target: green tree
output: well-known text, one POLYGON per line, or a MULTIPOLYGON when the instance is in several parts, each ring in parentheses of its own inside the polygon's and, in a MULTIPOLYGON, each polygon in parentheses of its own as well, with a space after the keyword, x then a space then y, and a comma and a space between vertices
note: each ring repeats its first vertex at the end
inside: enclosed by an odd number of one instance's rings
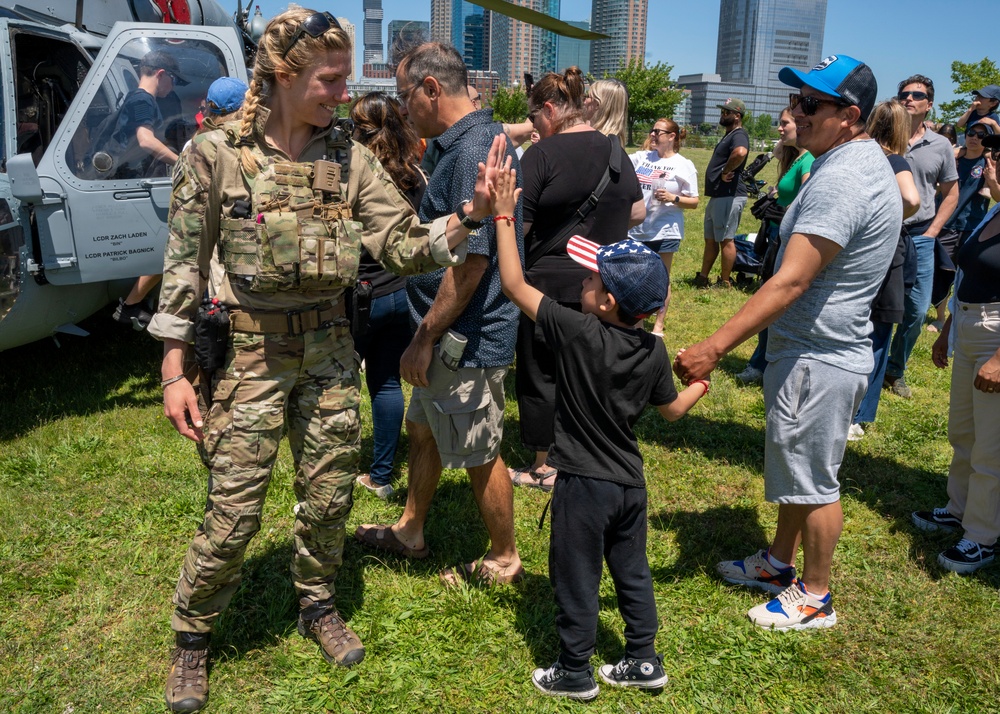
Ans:
POLYGON ((771 115, 764 113, 756 117, 750 122, 746 126, 748 133, 753 139, 763 142, 777 138, 777 131, 772 125, 773 120, 771 115))
POLYGON ((658 118, 665 117, 672 118, 673 112, 682 97, 681 91, 674 88, 674 83, 670 76, 672 66, 659 62, 654 65, 644 66, 640 59, 634 58, 627 64, 622 63, 613 77, 625 84, 629 94, 628 115, 628 144, 632 146, 634 129, 638 125, 652 125, 658 118))
POLYGON ((528 113, 527 97, 523 89, 519 87, 514 89, 500 86, 492 97, 489 104, 493 111, 495 121, 507 123, 518 123, 524 120, 528 113))
POLYGON ((955 93, 966 96, 951 102, 947 102, 936 105, 938 120, 945 123, 952 123, 964 114, 972 101, 967 97, 974 91, 990 84, 1000 84, 1000 71, 994 61, 985 57, 977 62, 967 63, 959 61, 954 61, 951 66, 951 78, 955 85, 955 93))

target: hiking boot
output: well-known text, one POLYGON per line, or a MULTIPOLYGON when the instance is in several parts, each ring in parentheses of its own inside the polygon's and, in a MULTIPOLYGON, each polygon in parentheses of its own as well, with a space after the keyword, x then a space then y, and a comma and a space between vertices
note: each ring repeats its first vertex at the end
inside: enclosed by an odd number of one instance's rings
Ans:
POLYGON ((717 572, 728 583, 761 589, 776 594, 780 593, 794 583, 796 577, 794 565, 781 569, 772 566, 767 557, 768 550, 763 549, 743 560, 731 561, 724 561, 717 564, 717 572))
POLYGON ((698 288, 710 288, 710 282, 708 277, 703 275, 697 272, 693 280, 693 285, 698 288))
POLYGON ((944 531, 955 532, 962 529, 962 520, 954 516, 945 508, 936 508, 931 511, 920 511, 911 513, 911 519, 915 526, 926 531, 944 531))
POLYGON ((207 704, 209 692, 208 671, 208 654, 209 636, 204 634, 177 632, 175 636, 175 646, 171 655, 171 664, 165 688, 165 700, 168 710, 174 712, 197 712, 207 704))
POLYGON ((987 546, 976 543, 963 537, 956 545, 939 554, 938 561, 941 566, 950 571, 962 574, 970 573, 993 562, 994 558, 994 546, 987 546))
POLYGON ((663 687, 669 681, 662 665, 663 655, 657 655, 653 658, 640 660, 628 658, 624 658, 615 665, 606 664, 599 667, 599 676, 608 684, 649 689, 655 689, 663 687))
POLYGON ((561 696, 586 701, 593 699, 599 694, 599 688, 594 679, 591 666, 583 671, 575 672, 563 669, 558 661, 547 669, 536 668, 532 675, 532 681, 536 688, 543 693, 552 696, 561 696))
POLYGON ((137 331, 144 331, 153 317, 153 314, 148 311, 142 301, 133 305, 127 305, 124 298, 119 298, 118 305, 112 316, 114 320, 122 324, 131 326, 137 331))
POLYGON ((747 365, 744 370, 735 376, 736 380, 745 385, 760 384, 763 380, 763 372, 757 368, 747 365))
POLYGON ((832 605, 832 593, 828 592, 824 598, 820 599, 807 592, 801 581, 796 581, 770 602, 752 608, 748 613, 749 619, 757 626, 768 629, 781 630, 796 630, 829 628, 836 624, 837 618, 832 605))
POLYGON ((331 606, 303 599, 299 601, 301 609, 298 622, 298 630, 299 634, 318 643, 322 653, 327 662, 335 663, 339 666, 349 667, 362 661, 365 655, 365 649, 359 638, 331 606))
POLYGON ((887 377, 884 378, 883 387, 900 397, 906 399, 912 398, 912 389, 906 384, 905 380, 902 376, 898 377, 887 377))
POLYGON ((847 436, 847 441, 859 441, 864 437, 865 433, 863 427, 859 424, 851 424, 847 436))

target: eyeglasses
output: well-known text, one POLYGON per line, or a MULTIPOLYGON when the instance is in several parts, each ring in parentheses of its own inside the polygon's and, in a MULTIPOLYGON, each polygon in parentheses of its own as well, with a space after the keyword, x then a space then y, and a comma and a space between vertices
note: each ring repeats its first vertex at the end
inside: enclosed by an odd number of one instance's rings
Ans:
POLYGON ((823 104, 831 104, 840 107, 852 106, 842 100, 827 99, 809 95, 803 95, 796 93, 789 94, 789 105, 792 110, 800 106, 804 115, 811 116, 815 115, 819 108, 823 104))
POLYGON ((313 38, 319 37, 332 28, 343 29, 335 17, 328 12, 317 12, 305 19, 299 26, 293 35, 290 42, 282 54, 280 59, 284 60, 295 45, 303 35, 307 34, 313 38))
POLYGON ((662 134, 667 134, 674 133, 668 130, 656 129, 654 128, 649 131, 649 134, 657 137, 662 134))
POLYGON ((928 94, 921 91, 900 91, 897 95, 897 99, 902 102, 911 96, 916 101, 922 101, 928 99, 928 94))
POLYGON ((970 131, 966 132, 966 137, 973 137, 977 138, 981 140, 987 136, 987 132, 979 130, 974 131, 970 131))
POLYGON ((406 104, 411 93, 424 82, 422 79, 421 81, 403 90, 396 91, 395 99, 402 104, 406 104))

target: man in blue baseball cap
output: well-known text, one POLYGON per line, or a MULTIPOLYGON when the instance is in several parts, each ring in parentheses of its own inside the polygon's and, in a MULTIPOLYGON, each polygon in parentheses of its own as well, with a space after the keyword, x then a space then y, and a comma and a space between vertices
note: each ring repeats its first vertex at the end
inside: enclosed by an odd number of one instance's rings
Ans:
POLYGON ((778 597, 747 612, 757 626, 785 630, 831 627, 837 620, 829 587, 832 559, 843 525, 838 476, 851 420, 863 396, 873 364, 869 320, 870 304, 888 269, 896 247, 903 206, 892 170, 880 147, 865 133, 865 122, 875 103, 878 85, 868 65, 845 55, 832 55, 808 72, 786 67, 778 75, 783 82, 800 90, 789 97, 799 145, 816 156, 810 177, 788 209, 780 229, 781 242, 775 275, 738 312, 709 338, 678 355, 673 369, 685 384, 708 375, 724 355, 762 329, 769 328, 764 394, 766 413, 765 452, 765 499, 779 504, 777 528, 771 546, 741 560, 718 563, 717 570, 726 582, 762 589, 778 597), (798 578, 795 565, 800 541, 804 566, 798 578))

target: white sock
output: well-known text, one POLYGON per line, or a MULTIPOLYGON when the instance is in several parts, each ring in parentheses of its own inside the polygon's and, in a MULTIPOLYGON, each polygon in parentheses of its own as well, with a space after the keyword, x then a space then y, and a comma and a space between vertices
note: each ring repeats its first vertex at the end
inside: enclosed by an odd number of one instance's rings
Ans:
POLYGON ((785 569, 792 566, 775 558, 768 549, 767 558, 768 562, 773 566, 779 569, 785 569))

